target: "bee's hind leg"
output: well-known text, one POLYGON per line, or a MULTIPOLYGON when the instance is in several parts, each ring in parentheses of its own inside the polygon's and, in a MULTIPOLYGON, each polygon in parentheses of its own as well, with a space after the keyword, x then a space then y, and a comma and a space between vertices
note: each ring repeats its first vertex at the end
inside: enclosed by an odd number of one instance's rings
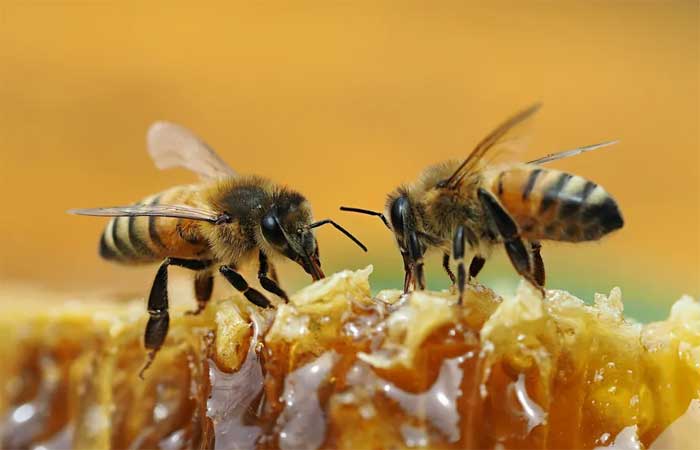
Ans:
POLYGON ((145 349, 149 350, 148 358, 146 363, 139 373, 139 377, 143 379, 143 374, 151 365, 158 351, 162 346, 167 336, 169 325, 168 300, 168 268, 171 264, 187 268, 193 270, 202 270, 210 265, 212 261, 178 259, 176 258, 165 258, 159 267, 150 292, 148 302, 148 309, 149 317, 144 336, 145 349))
POLYGON ((530 260, 530 255, 519 233, 517 225, 510 215, 503 208, 497 200, 487 191, 481 188, 478 191, 479 200, 491 218, 503 240, 506 251, 512 264, 518 273, 530 282, 544 297, 545 291, 534 274, 530 260))
POLYGON ((229 283, 246 297, 249 301, 257 306, 264 308, 267 308, 272 306, 271 302, 261 293, 255 289, 249 286, 249 285, 240 273, 237 272, 233 267, 226 265, 222 265, 219 269, 220 273, 226 278, 229 283))
POLYGON ((259 266, 258 277, 261 285, 265 290, 282 298, 287 302, 289 301, 287 294, 277 283, 276 274, 273 267, 269 263, 266 255, 261 250, 259 253, 259 266), (272 278, 267 277, 269 268, 271 271, 272 278))
POLYGON ((187 315, 198 315, 205 309, 207 304, 211 297, 213 289, 213 277, 209 269, 212 263, 212 260, 200 260, 169 258, 169 264, 192 270, 197 272, 195 276, 194 285, 195 296, 197 301, 197 309, 184 313, 187 315))
POLYGON ((149 319, 145 331, 144 339, 145 347, 149 351, 147 360, 144 366, 139 372, 139 376, 142 380, 144 372, 150 367, 158 351, 166 338, 169 326, 168 299, 167 285, 168 279, 167 269, 169 264, 169 260, 167 257, 160 266, 158 270, 151 289, 148 302, 148 309, 149 319))

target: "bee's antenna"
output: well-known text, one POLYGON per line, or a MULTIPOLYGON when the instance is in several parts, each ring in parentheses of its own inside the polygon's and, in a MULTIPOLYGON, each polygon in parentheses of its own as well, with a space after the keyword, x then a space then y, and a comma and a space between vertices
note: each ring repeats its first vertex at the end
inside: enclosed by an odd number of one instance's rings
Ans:
POLYGON ((341 206, 340 209, 341 211, 354 212, 379 217, 387 227, 387 228, 391 229, 390 225, 383 213, 376 211, 358 208, 341 206))
POLYGON ((309 228, 315 228, 326 224, 330 224, 332 225, 359 246, 363 251, 367 252, 367 247, 355 237, 351 233, 335 222, 330 219, 324 219, 313 223, 309 225, 309 228))

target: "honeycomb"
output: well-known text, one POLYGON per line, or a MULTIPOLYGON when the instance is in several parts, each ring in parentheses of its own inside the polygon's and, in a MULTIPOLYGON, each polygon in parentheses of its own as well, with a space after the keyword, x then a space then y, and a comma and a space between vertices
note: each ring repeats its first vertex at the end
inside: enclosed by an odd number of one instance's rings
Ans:
MULTIPOLYGON (((417 292, 404 296, 390 289, 371 296, 368 269, 341 272, 308 286, 274 309, 260 310, 238 295, 210 303, 203 315, 189 317, 177 308, 171 311, 171 329, 166 343, 141 382, 137 375, 146 360, 141 341, 146 318, 143 300, 124 303, 53 298, 44 312, 2 314, 0 349, 5 357, 0 369, 0 447, 4 449, 124 448, 199 449, 342 449, 473 448, 513 449, 584 448, 653 449, 700 448, 700 303, 685 296, 672 306, 668 320, 643 325, 624 318, 620 289, 596 297, 593 307, 563 291, 549 290, 544 301, 526 283, 511 297, 502 298, 480 285, 468 286, 463 307, 456 306, 454 292, 417 292)), ((21 291, 2 293, 1 304, 27 304, 49 294, 21 291)))

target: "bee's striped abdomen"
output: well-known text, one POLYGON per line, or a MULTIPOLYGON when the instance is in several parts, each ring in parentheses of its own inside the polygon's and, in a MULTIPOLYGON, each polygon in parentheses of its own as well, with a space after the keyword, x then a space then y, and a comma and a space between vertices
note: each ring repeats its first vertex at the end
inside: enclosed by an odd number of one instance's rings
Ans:
POLYGON ((490 188, 518 224, 523 237, 534 240, 544 239, 575 242, 599 239, 604 235, 623 226, 623 220, 615 200, 600 186, 582 177, 555 170, 550 170, 537 166, 524 165, 505 169, 493 176, 490 188))
MULTIPOLYGON (((116 217, 110 220, 101 237, 99 247, 100 256, 108 260, 129 264, 149 263, 159 261, 166 257, 196 258, 201 256, 208 251, 207 243, 201 236, 196 222, 189 220, 148 216, 133 216, 131 217, 116 217)), ((192 204, 192 199, 195 194, 195 190, 187 186, 178 186, 147 198, 137 204, 144 205, 155 204, 192 204)))

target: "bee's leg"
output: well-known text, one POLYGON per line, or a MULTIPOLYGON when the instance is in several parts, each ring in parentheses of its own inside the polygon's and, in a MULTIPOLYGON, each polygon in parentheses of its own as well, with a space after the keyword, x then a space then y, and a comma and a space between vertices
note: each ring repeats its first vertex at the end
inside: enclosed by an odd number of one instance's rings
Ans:
POLYGON ((425 290, 426 286, 426 283, 424 271, 424 264, 422 260, 417 262, 415 268, 415 274, 416 286, 417 290, 425 290))
POLYGON ((269 278, 273 280, 275 283, 279 284, 278 276, 277 273, 276 268, 273 263, 268 262, 269 272, 270 276, 269 278))
POLYGON ((259 267, 258 276, 261 286, 266 290, 284 299, 287 304, 289 300, 285 291, 280 288, 276 281, 272 279, 267 277, 269 266, 268 260, 266 255, 261 251, 259 253, 259 267))
POLYGON ((260 307, 266 308, 271 306, 271 302, 261 293, 255 289, 250 287, 244 278, 233 268, 227 265, 222 265, 219 269, 220 273, 230 282, 232 286, 242 293, 252 303, 260 307))
POLYGON ((456 278, 450 267, 449 262, 450 264, 450 255, 448 252, 444 252, 442 261, 442 265, 445 271, 449 277, 453 286, 456 282, 456 278))
POLYGON ((414 281, 415 285, 414 288, 418 290, 425 290, 426 286, 426 283, 424 271, 424 263, 421 258, 414 266, 414 281))
POLYGON ((201 271, 210 267, 213 261, 209 260, 199 260, 191 259, 171 258, 167 258, 168 264, 185 268, 190 270, 197 271, 201 271))
POLYGON ((186 312, 187 315, 196 315, 202 312, 205 308, 211 296, 213 288, 213 277, 207 269, 211 266, 212 260, 198 260, 174 258, 169 258, 169 264, 185 268, 190 270, 197 271, 194 284, 195 294, 198 305, 196 310, 186 312))
POLYGON ((475 255, 472 260, 470 264, 469 271, 470 278, 476 278, 484 266, 486 259, 481 256, 475 255))
POLYGON ((139 373, 139 375, 143 380, 143 374, 152 363, 157 352, 163 344, 167 335, 169 324, 168 301, 168 265, 175 265, 180 266, 194 270, 202 270, 210 265, 212 261, 204 260, 191 260, 172 258, 165 258, 159 267, 149 295, 148 306, 149 319, 145 330, 144 341, 145 347, 149 352, 148 359, 146 363, 139 373))
POLYGON ((485 260, 482 256, 478 255, 473 256, 469 268, 469 278, 467 278, 466 271, 464 266, 465 246, 465 237, 471 248, 476 247, 477 242, 476 237, 473 232, 461 225, 456 229, 453 241, 453 255, 458 264, 458 277, 457 275, 459 293, 458 304, 462 303, 464 289, 467 281, 476 277, 485 264, 485 260))
POLYGON ((425 290, 424 264, 423 259, 423 253, 421 250, 419 242, 415 231, 409 231, 409 255, 412 263, 413 275, 413 282, 415 283, 415 287, 419 290, 425 290))
POLYGON ((532 254, 533 262, 533 276, 534 278, 540 286, 544 286, 545 282, 545 269, 543 260, 540 253, 541 249, 541 244, 536 241, 531 243, 532 254))
POLYGON ((198 309, 186 312, 187 315, 199 315, 205 308, 212 295, 214 279, 212 273, 207 270, 197 271, 195 276, 194 285, 195 295, 197 302, 197 308, 198 309))
POLYGON ((404 267, 404 287, 403 291, 405 295, 408 293, 413 282, 413 270, 410 263, 408 253, 401 251, 404 267))
POLYGON ((464 265, 465 241, 465 230, 463 225, 459 225, 456 230, 453 239, 453 256, 457 264, 457 275, 458 299, 458 305, 461 305, 463 300, 463 295, 466 283, 466 273, 464 265))
POLYGON ((526 279, 544 295, 544 290, 533 274, 532 268, 530 262, 530 256, 523 241, 519 235, 517 224, 508 213, 493 196, 492 194, 480 187, 478 191, 479 200, 491 218, 503 240, 506 251, 514 267, 520 275, 526 279))
POLYGON ((149 319, 145 331, 144 340, 145 348, 149 350, 147 362, 138 374, 142 380, 144 372, 149 368, 153 361, 157 352, 161 347, 167 335, 169 324, 168 301, 168 293, 167 288, 168 276, 167 269, 170 261, 167 257, 159 267, 150 292, 148 303, 148 309, 149 319))

